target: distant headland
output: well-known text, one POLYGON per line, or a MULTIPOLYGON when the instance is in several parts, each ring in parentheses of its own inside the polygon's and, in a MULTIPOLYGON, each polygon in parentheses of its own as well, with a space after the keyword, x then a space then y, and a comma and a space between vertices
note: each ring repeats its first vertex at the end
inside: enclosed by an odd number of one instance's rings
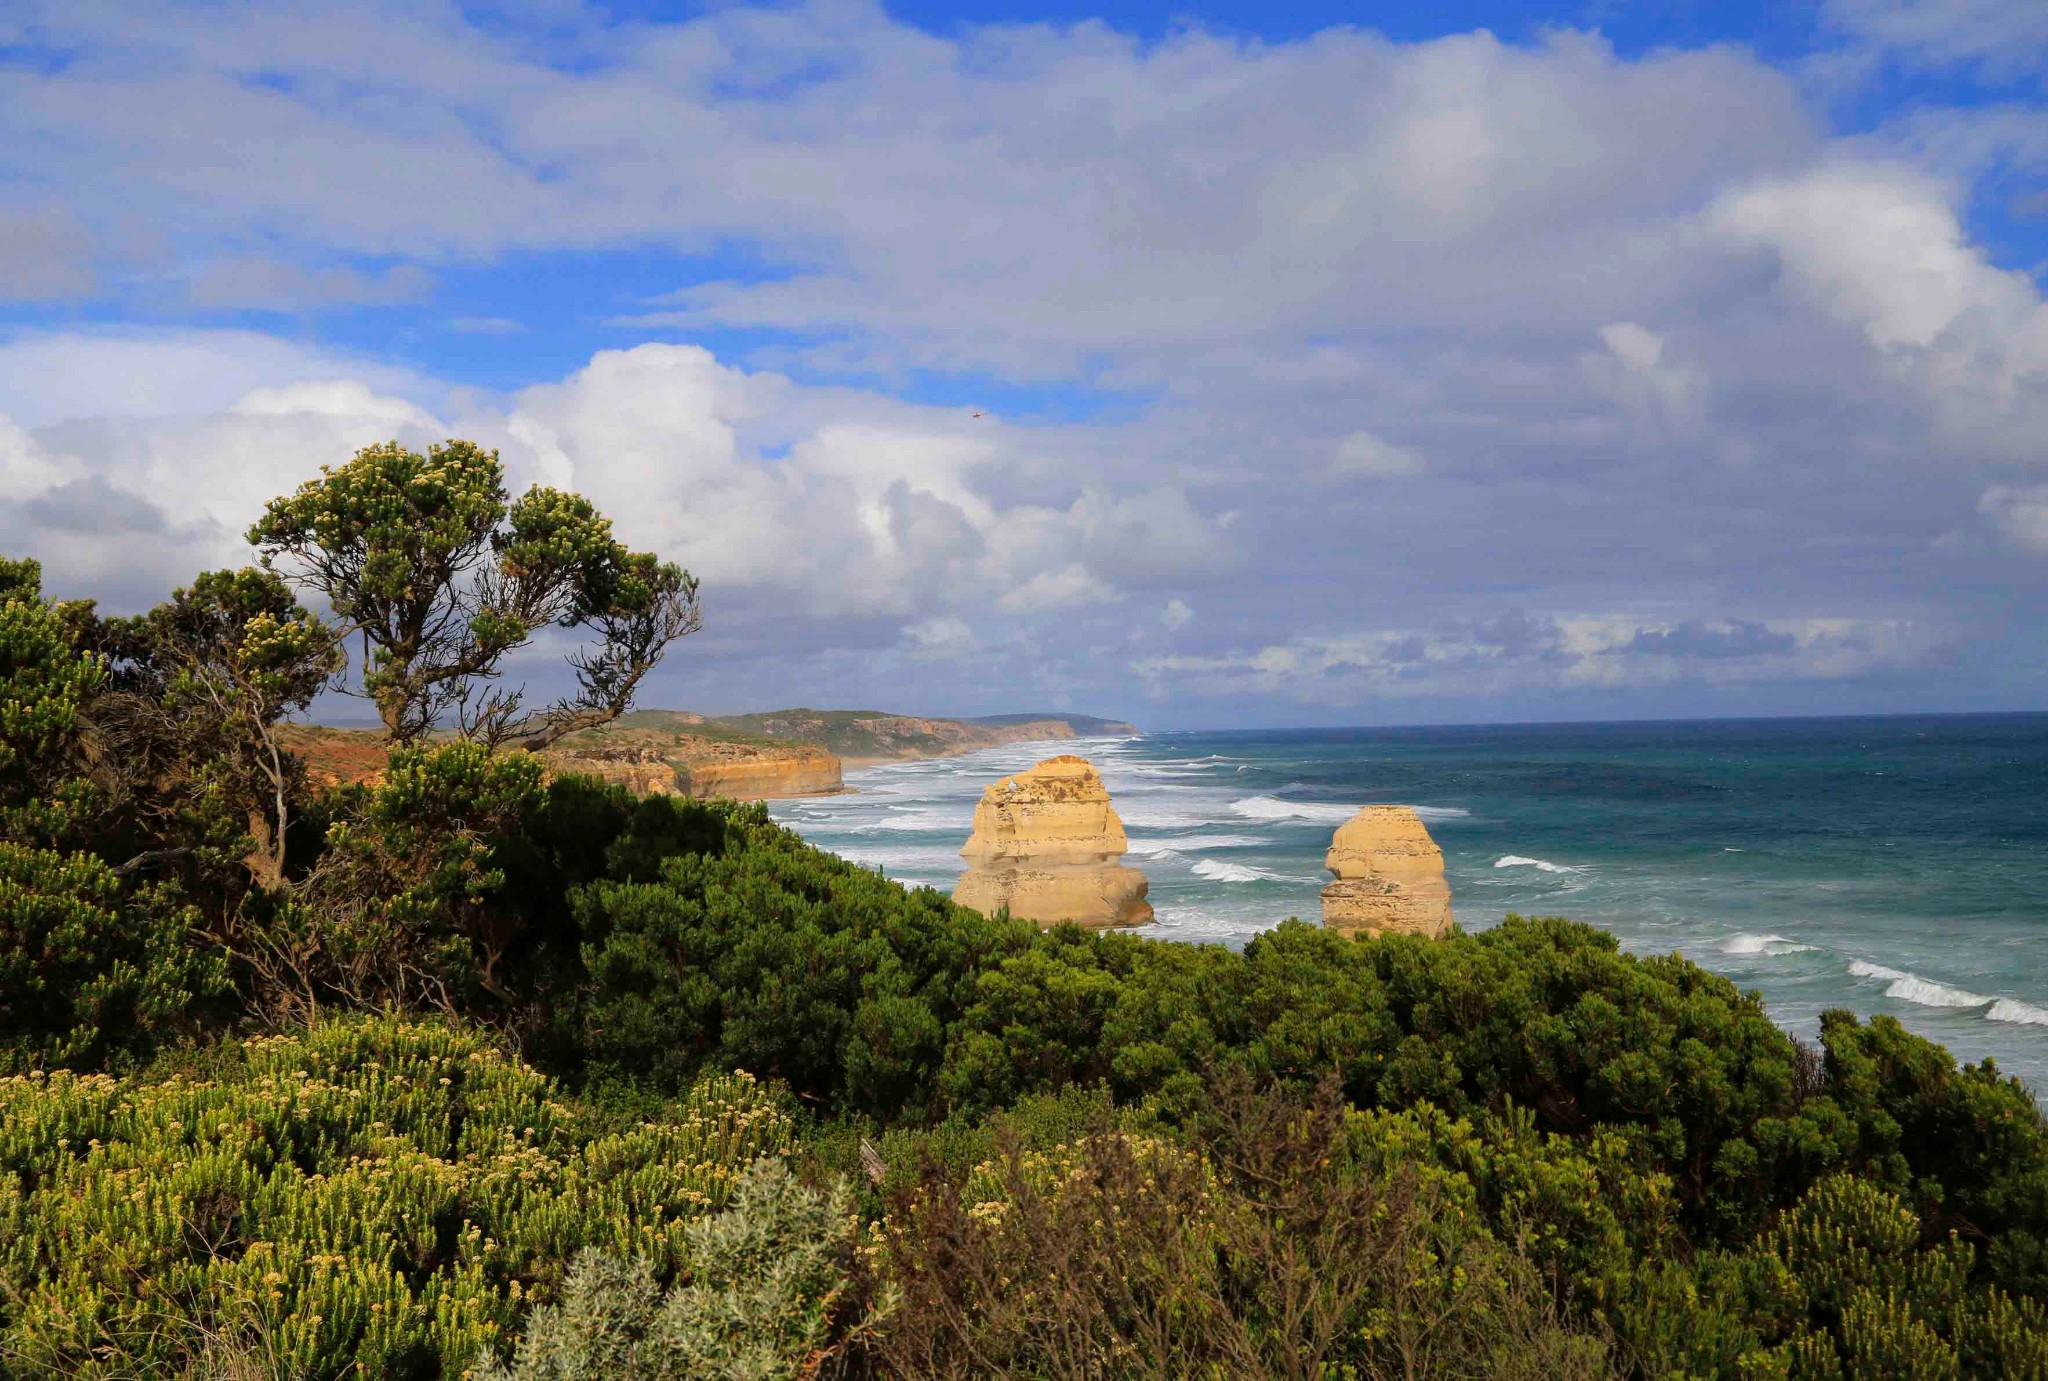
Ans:
MULTIPOLYGON (((717 717, 684 710, 636 709, 608 725, 570 735, 543 754, 552 770, 594 776, 624 784, 638 792, 750 799, 829 794, 844 790, 844 768, 949 756, 1010 743, 1138 733, 1136 725, 1095 716, 1063 713, 1009 714, 966 719, 896 714, 882 711, 789 709, 717 717)), ((364 729, 300 726, 289 731, 290 748, 305 758, 311 779, 326 786, 374 779, 384 771, 385 745, 380 733, 364 729)))

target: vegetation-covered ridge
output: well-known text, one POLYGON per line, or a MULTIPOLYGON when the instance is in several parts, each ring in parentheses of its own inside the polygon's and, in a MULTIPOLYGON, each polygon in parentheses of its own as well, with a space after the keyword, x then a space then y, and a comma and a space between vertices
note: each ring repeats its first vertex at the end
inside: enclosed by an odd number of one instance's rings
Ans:
POLYGON ((1135 734, 1136 727, 1122 722, 1074 714, 1006 715, 965 719, 900 714, 873 710, 823 710, 796 708, 719 717, 704 717, 660 711, 638 711, 625 717, 619 728, 663 725, 687 733, 709 732, 779 742, 816 743, 851 763, 859 763, 948 756, 1013 742, 1064 739, 1093 734, 1135 734))
POLYGON ((2026 1088, 1881 1019, 1830 1012, 1810 1049, 1772 1025, 1757 998, 1680 958, 1625 955, 1607 934, 1560 918, 1513 918, 1482 934, 1361 939, 1287 920, 1237 951, 991 918, 813 849, 754 806, 632 793, 540 762, 569 717, 622 715, 684 586, 591 538, 597 518, 567 496, 495 508, 476 468, 375 448, 324 477, 341 518, 304 506, 301 559, 386 591, 388 622, 302 607, 277 567, 206 574, 137 620, 47 598, 34 562, 0 562, 0 1376, 790 1377, 807 1376, 2048 1376, 2048 1126, 2026 1088), (376 781, 322 789, 282 731, 366 635, 374 656, 357 684, 387 712, 388 767, 376 781), (548 607, 594 631, 582 701, 525 716, 490 657, 548 607), (514 592, 546 568, 582 592, 550 606, 514 592))

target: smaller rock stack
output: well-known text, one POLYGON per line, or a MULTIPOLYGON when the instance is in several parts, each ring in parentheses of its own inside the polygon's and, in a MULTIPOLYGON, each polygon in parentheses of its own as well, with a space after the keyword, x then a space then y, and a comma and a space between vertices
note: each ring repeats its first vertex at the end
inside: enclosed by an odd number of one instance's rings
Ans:
POLYGON ((1015 916, 1049 925, 1063 921, 1102 927, 1139 925, 1153 920, 1145 875, 1118 862, 1128 849, 1124 828, 1095 769, 1085 758, 1062 754, 989 786, 977 807, 971 837, 960 853, 969 863, 952 896, 958 902, 990 915, 1005 907, 1015 916))
POLYGON ((1439 938, 1448 933, 1453 922, 1448 885, 1444 877, 1442 853, 1413 809, 1402 806, 1366 806, 1336 831, 1324 864, 1336 877, 1322 892, 1324 926, 1352 934, 1404 933, 1439 938))

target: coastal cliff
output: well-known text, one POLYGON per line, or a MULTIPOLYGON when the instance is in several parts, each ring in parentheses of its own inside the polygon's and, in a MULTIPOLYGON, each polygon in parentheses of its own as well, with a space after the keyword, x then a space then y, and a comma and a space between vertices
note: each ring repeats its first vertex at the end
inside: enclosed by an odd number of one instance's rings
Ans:
MULTIPOLYGON (((812 744, 740 743, 694 735, 667 734, 654 743, 635 736, 612 741, 574 736, 540 757, 549 775, 580 774, 625 786, 638 795, 668 794, 700 798, 721 797, 746 800, 836 793, 844 790, 840 758, 812 744)), ((297 726, 284 734, 284 746, 304 759, 310 781, 321 788, 381 781, 389 754, 380 734, 370 731, 297 726)))
POLYGON ((1406 933, 1438 938, 1450 932, 1453 921, 1448 884, 1444 876, 1442 853, 1413 809, 1402 806, 1366 806, 1336 830, 1324 864, 1336 877, 1321 893, 1324 926, 1349 933, 1406 933))
MULTIPOLYGON (((574 772, 621 784, 637 793, 751 799, 831 794, 845 790, 843 767, 948 756, 1018 742, 1071 740, 1079 734, 1137 734, 1135 725, 1088 716, 1012 715, 974 721, 867 711, 793 709, 723 717, 673 710, 634 710, 614 723, 568 736, 542 756, 551 773, 574 772)), ((381 735, 373 731, 294 725, 285 735, 286 746, 305 760, 312 783, 323 788, 381 779, 387 752, 381 735)))
POLYGON ((953 893, 955 901, 988 914, 1007 908, 1012 915, 1046 924, 1069 921, 1092 926, 1133 926, 1154 918, 1143 874, 1118 862, 1129 848, 1124 827, 1093 764, 1078 756, 1062 754, 989 786, 975 811, 972 834, 960 853, 969 863, 953 893))

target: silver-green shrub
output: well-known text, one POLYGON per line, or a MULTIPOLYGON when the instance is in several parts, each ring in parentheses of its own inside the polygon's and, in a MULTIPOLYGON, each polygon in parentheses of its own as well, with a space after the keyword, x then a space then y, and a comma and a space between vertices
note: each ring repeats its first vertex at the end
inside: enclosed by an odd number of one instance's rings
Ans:
POLYGON ((559 1303, 536 1309, 513 1362, 483 1371, 482 1381, 766 1381, 814 1375, 846 1338, 835 1336, 836 1314, 848 1291, 856 1225, 852 1196, 842 1180, 825 1194, 803 1185, 780 1161, 762 1160, 740 1179, 727 1210, 691 1223, 685 1231, 689 1249, 688 1279, 661 1297, 650 1261, 588 1249, 578 1257, 559 1303))

